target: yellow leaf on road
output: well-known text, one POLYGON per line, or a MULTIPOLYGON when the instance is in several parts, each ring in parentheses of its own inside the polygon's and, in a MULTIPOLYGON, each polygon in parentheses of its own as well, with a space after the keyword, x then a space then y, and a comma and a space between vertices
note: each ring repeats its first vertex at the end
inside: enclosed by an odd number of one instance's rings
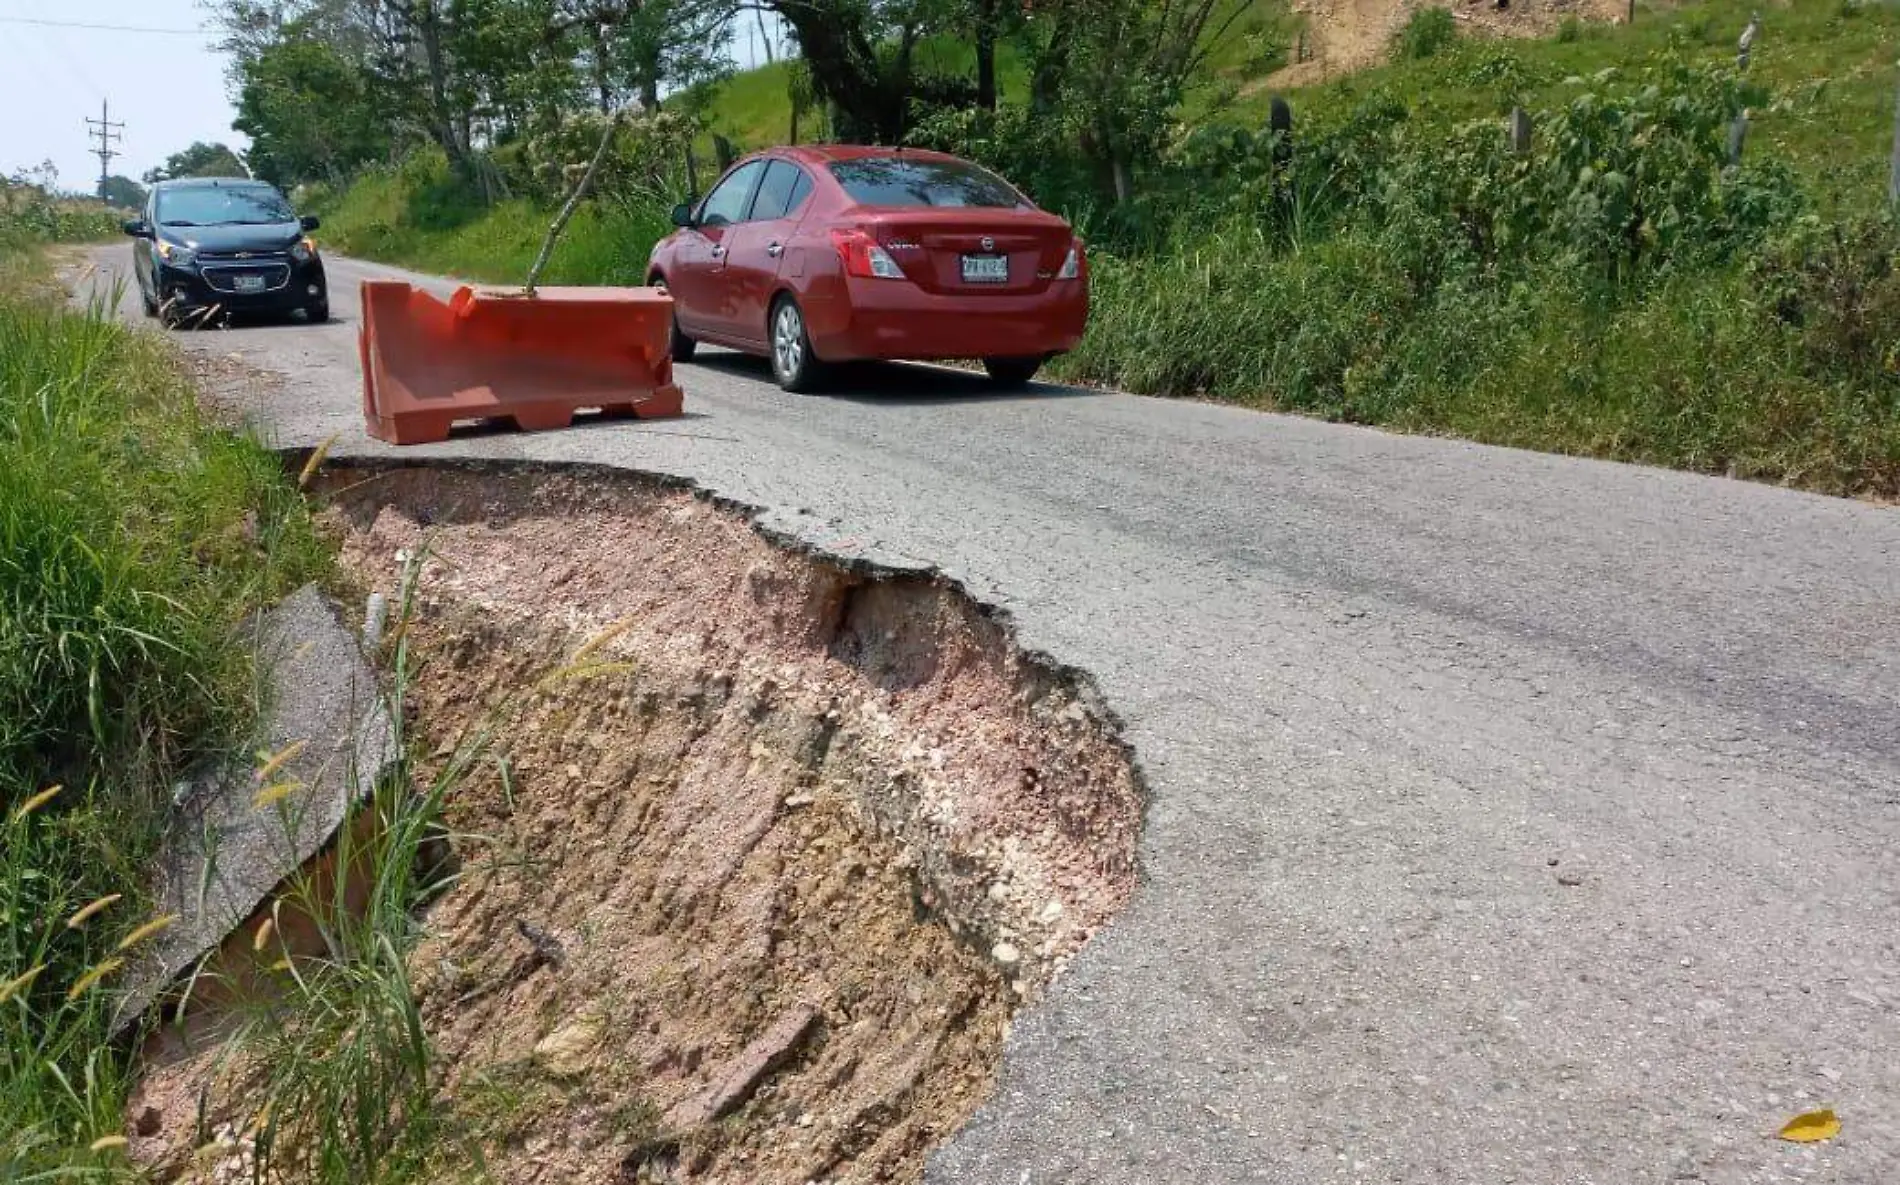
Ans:
POLYGON ((1779 1139, 1800 1143, 1811 1143, 1829 1140, 1840 1132, 1842 1124, 1832 1109, 1822 1109, 1801 1114, 1788 1121, 1778 1132, 1779 1139))

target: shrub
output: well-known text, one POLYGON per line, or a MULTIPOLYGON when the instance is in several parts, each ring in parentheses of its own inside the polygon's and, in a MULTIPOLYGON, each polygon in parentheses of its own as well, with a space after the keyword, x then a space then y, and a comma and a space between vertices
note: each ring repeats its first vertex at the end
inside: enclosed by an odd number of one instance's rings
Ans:
POLYGON ((1424 60, 1435 56, 1455 43, 1458 36, 1455 18, 1449 9, 1429 5, 1415 11, 1397 34, 1397 56, 1405 60, 1424 60))
POLYGON ((110 238, 119 233, 120 219, 118 213, 99 202, 89 199, 55 198, 38 186, 0 178, 0 252, 18 252, 35 243, 78 243, 110 238))
MULTIPOLYGON (((697 121, 668 109, 623 120, 594 183, 599 199, 611 203, 667 203, 687 189, 684 164, 688 146, 700 130, 697 121)), ((564 200, 596 152, 608 117, 590 110, 565 120, 560 127, 529 137, 522 144, 512 175, 524 192, 550 204, 564 200)))
POLYGON ((1829 226, 1810 220, 1768 247, 1756 262, 1752 274, 1764 303, 1775 319, 1796 332, 1805 366, 1813 374, 1854 380, 1900 396, 1900 224, 1892 211, 1829 226))

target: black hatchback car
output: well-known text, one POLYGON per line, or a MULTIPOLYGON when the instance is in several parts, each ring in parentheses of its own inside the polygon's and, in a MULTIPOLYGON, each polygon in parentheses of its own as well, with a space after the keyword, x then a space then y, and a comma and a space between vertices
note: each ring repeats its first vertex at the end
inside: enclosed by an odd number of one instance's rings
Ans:
POLYGON ((281 192, 265 182, 235 178, 189 178, 154 184, 143 217, 124 223, 124 232, 135 239, 135 274, 145 312, 172 325, 198 322, 231 313, 304 313, 310 322, 323 322, 329 315, 326 278, 316 246, 306 235, 318 227, 318 218, 297 216, 281 192))

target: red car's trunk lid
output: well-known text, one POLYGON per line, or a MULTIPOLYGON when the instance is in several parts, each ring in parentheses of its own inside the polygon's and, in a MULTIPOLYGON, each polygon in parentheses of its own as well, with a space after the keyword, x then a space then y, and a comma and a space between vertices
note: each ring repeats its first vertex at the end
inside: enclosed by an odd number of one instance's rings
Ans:
POLYGON ((865 225, 912 282, 931 292, 980 296, 986 294, 1019 295, 1039 292, 1046 288, 1060 269, 1073 243, 1073 232, 1061 218, 1043 211, 969 208, 891 212, 866 212, 865 225))

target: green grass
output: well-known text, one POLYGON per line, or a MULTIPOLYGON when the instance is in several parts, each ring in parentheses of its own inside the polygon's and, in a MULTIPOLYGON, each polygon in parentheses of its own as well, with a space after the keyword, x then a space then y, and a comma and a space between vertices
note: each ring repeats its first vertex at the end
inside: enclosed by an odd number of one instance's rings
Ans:
MULTIPOLYGON (((708 131, 726 136, 741 152, 786 142, 790 132, 789 67, 784 61, 738 73, 718 87, 706 111, 708 131)), ((822 112, 807 112, 801 119, 800 139, 807 142, 820 138, 823 121, 822 112)))
MULTIPOLYGON (((143 868, 173 784, 197 762, 230 749, 253 716, 256 684, 244 640, 245 615, 324 569, 325 559, 295 490, 272 453, 204 421, 175 358, 159 340, 121 327, 105 305, 74 313, 50 292, 36 247, 49 233, 41 221, 0 218, 0 831, 0 984, 34 975, 0 1003, 0 1179, 31 1180, 39 1173, 111 1173, 120 1154, 87 1151, 92 1140, 118 1133, 125 1081, 123 1063, 102 1045, 105 1006, 98 988, 67 994, 114 957, 117 940, 144 922, 143 868), (114 893, 123 897, 78 927, 66 923, 82 906, 114 893), (29 814, 23 805, 55 784, 64 788, 29 814)), ((109 221, 65 222, 70 238, 96 238, 109 221)))
MULTIPOLYGON (((1227 232, 1194 251, 1152 260, 1098 262, 1092 323, 1085 345, 1053 367, 1058 376, 1156 394, 1192 395, 1340 420, 1520 447, 1671 466, 1847 494, 1900 492, 1900 383, 1810 364, 1842 355, 1837 336, 1812 338, 1766 314, 1757 277, 1741 267, 1675 276, 1633 300, 1617 299, 1570 268, 1548 265, 1510 286, 1452 283, 1431 294, 1418 294, 1382 236, 1353 230, 1294 253, 1271 250, 1248 232, 1227 232)), ((1887 301, 1900 304, 1890 282, 1887 301)))

